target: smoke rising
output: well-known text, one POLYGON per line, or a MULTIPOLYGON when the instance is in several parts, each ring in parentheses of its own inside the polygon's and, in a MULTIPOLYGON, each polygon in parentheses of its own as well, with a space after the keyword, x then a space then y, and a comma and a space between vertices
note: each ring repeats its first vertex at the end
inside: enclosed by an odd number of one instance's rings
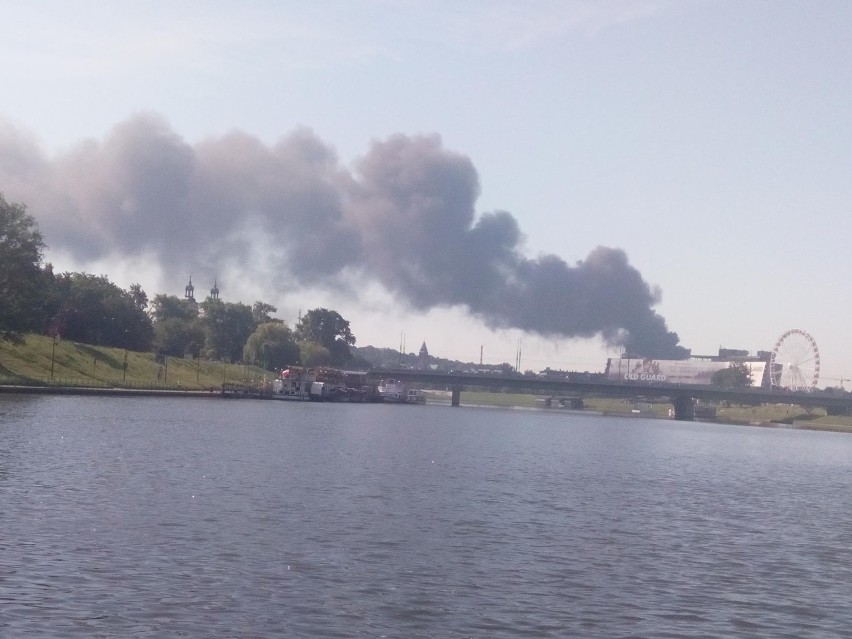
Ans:
POLYGON ((582 261, 572 266, 553 254, 530 259, 521 254, 522 235, 515 217, 502 210, 477 215, 478 174, 468 157, 444 149, 439 136, 395 136, 375 143, 351 169, 342 165, 333 149, 308 130, 297 130, 270 146, 240 131, 189 145, 158 115, 141 114, 115 126, 103 140, 88 140, 57 157, 47 157, 29 135, 0 123, 0 189, 10 201, 23 201, 37 220, 49 246, 69 252, 83 263, 110 257, 154 255, 164 270, 183 274, 228 264, 261 270, 255 274, 283 293, 307 286, 336 287, 351 273, 377 281, 402 301, 417 309, 461 305, 492 328, 516 328, 550 337, 601 337, 642 356, 681 357, 688 353, 653 308, 659 301, 659 292, 647 284, 620 249, 597 247, 582 261))

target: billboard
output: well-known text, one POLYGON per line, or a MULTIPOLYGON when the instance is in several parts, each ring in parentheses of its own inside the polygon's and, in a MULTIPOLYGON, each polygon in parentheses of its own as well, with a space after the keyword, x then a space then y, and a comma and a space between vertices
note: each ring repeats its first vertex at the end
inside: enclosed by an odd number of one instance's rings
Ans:
MULTIPOLYGON (((676 384, 700 384, 709 385, 715 372, 727 368, 734 362, 728 361, 682 360, 658 360, 647 358, 611 358, 607 360, 606 379, 614 381, 622 381, 676 384)), ((752 386, 760 386, 763 379, 766 363, 761 361, 751 361, 744 363, 752 372, 752 386)))

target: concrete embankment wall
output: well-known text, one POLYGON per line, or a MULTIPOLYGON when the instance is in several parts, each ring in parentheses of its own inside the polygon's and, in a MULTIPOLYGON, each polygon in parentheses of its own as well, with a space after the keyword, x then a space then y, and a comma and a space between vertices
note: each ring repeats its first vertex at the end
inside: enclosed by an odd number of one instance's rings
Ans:
POLYGON ((0 393, 62 395, 110 396, 117 397, 182 397, 205 398, 221 398, 222 394, 220 389, 207 391, 149 389, 100 388, 88 387, 54 386, 36 386, 0 385, 0 393))

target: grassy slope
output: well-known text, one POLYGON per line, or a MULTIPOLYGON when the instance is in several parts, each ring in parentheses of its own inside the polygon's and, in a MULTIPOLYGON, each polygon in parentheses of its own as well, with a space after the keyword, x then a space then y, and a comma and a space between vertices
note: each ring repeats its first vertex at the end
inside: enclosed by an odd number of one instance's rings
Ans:
MULTIPOLYGON (((53 364, 53 383, 99 386, 127 386, 133 388, 170 388, 201 389, 220 388, 223 382, 240 383, 271 380, 274 374, 257 367, 206 361, 190 361, 178 358, 168 358, 166 367, 156 362, 153 354, 128 351, 126 384, 123 371, 124 349, 97 347, 63 340, 57 342, 53 364)), ((49 336, 27 335, 23 344, 0 342, 0 383, 50 383, 53 342, 49 336)), ((798 405, 780 405, 718 407, 717 414, 718 420, 740 423, 795 423, 797 427, 852 432, 852 416, 826 416, 822 410, 808 413, 798 405)), ((462 392, 462 404, 475 405, 536 407, 538 396, 526 394, 462 392)), ((589 398, 585 400, 586 410, 629 414, 634 405, 623 400, 607 398, 589 398)), ((653 406, 656 416, 666 417, 670 404, 658 404, 653 406)))
POLYGON ((274 374, 257 367, 201 360, 199 362, 169 357, 165 365, 156 362, 153 353, 127 352, 127 365, 126 383, 123 368, 125 349, 94 346, 63 340, 56 341, 54 358, 52 337, 28 334, 22 344, 0 342, 0 383, 51 383, 51 361, 53 360, 53 382, 72 385, 113 386, 126 386, 134 388, 172 388, 199 389, 220 388, 223 382, 238 383, 273 379, 274 374))
MULTIPOLYGON (((852 432, 852 416, 828 416, 821 408, 810 412, 797 405, 779 404, 755 406, 718 406, 717 411, 717 420, 724 422, 750 424, 794 424, 798 428, 852 432)), ((537 396, 524 394, 504 393, 462 392, 461 403, 469 405, 536 407, 537 396)), ((636 407, 632 403, 613 398, 588 398, 584 400, 585 410, 616 414, 631 414, 631 410, 636 407)), ((667 417, 672 406, 667 403, 653 404, 654 414, 658 417, 667 417)))

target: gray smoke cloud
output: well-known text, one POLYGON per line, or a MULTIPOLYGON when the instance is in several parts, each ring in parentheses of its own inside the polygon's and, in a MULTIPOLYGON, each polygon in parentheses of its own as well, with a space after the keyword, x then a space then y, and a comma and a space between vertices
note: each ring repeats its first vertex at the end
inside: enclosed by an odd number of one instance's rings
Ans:
POLYGON ((602 337, 609 343, 648 357, 682 357, 688 354, 653 308, 659 301, 659 291, 649 286, 620 249, 599 247, 574 266, 551 254, 529 260, 521 251, 522 235, 515 217, 502 210, 477 215, 475 205, 479 192, 478 174, 469 158, 443 148, 440 137, 396 135, 376 143, 352 168, 343 167, 334 150, 309 130, 297 130, 270 146, 240 131, 189 145, 158 115, 141 113, 115 126, 103 140, 89 140, 56 157, 47 157, 30 135, 0 123, 0 190, 11 200, 24 202, 39 223, 49 246, 66 250, 82 262, 120 256, 154 255, 165 270, 184 273, 223 263, 245 264, 257 257, 259 243, 267 247, 259 275, 282 292, 305 286, 337 287, 343 273, 355 273, 378 282, 415 309, 462 305, 491 328, 515 328, 550 337, 602 337))

